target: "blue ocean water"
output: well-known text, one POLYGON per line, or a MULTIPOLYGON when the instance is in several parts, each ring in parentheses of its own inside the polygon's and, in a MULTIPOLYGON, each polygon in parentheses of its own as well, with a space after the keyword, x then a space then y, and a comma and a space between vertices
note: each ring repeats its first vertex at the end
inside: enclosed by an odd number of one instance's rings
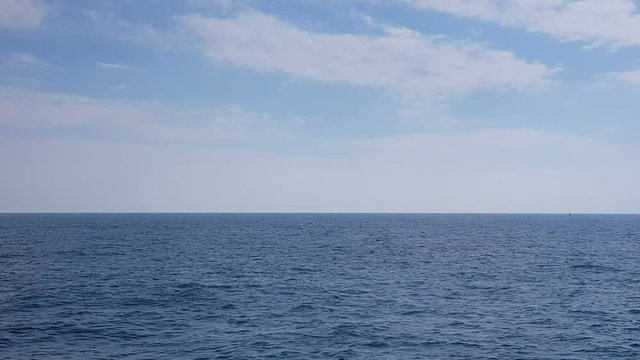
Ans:
POLYGON ((640 216, 534 215, 341 215, 138 214, 10 215, 0 215, 0 358, 5 359, 217 359, 640 359, 640 216))

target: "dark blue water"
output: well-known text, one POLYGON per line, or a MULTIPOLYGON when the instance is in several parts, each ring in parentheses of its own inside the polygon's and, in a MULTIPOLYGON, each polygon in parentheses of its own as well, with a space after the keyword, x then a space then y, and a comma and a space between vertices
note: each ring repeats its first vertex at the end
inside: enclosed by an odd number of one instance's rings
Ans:
POLYGON ((249 358, 307 359, 640 359, 640 216, 373 215, 86 215, 0 215, 0 359, 98 358, 164 359, 249 358))

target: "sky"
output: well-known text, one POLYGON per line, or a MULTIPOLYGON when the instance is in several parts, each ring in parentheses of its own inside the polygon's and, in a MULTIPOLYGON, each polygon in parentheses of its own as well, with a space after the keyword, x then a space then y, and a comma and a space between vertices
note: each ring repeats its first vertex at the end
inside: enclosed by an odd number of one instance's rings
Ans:
POLYGON ((0 0, 0 212, 411 212, 640 213, 640 18, 640 1, 616 0, 113 0, 0 0))

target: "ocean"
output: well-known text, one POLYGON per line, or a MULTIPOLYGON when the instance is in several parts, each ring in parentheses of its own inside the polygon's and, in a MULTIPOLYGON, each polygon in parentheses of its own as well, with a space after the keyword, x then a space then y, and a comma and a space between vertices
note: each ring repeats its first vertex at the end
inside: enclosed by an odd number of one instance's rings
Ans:
POLYGON ((502 215, 221 214, 0 214, 0 359, 554 359, 640 359, 640 215, 502 215))

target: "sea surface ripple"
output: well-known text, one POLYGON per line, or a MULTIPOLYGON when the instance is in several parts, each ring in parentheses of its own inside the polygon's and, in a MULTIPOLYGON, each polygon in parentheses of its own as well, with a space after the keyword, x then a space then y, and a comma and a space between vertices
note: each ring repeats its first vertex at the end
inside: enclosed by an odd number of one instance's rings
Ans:
POLYGON ((0 359, 523 359, 640 359, 640 216, 606 215, 451 215, 228 214, 0 214, 0 359))

